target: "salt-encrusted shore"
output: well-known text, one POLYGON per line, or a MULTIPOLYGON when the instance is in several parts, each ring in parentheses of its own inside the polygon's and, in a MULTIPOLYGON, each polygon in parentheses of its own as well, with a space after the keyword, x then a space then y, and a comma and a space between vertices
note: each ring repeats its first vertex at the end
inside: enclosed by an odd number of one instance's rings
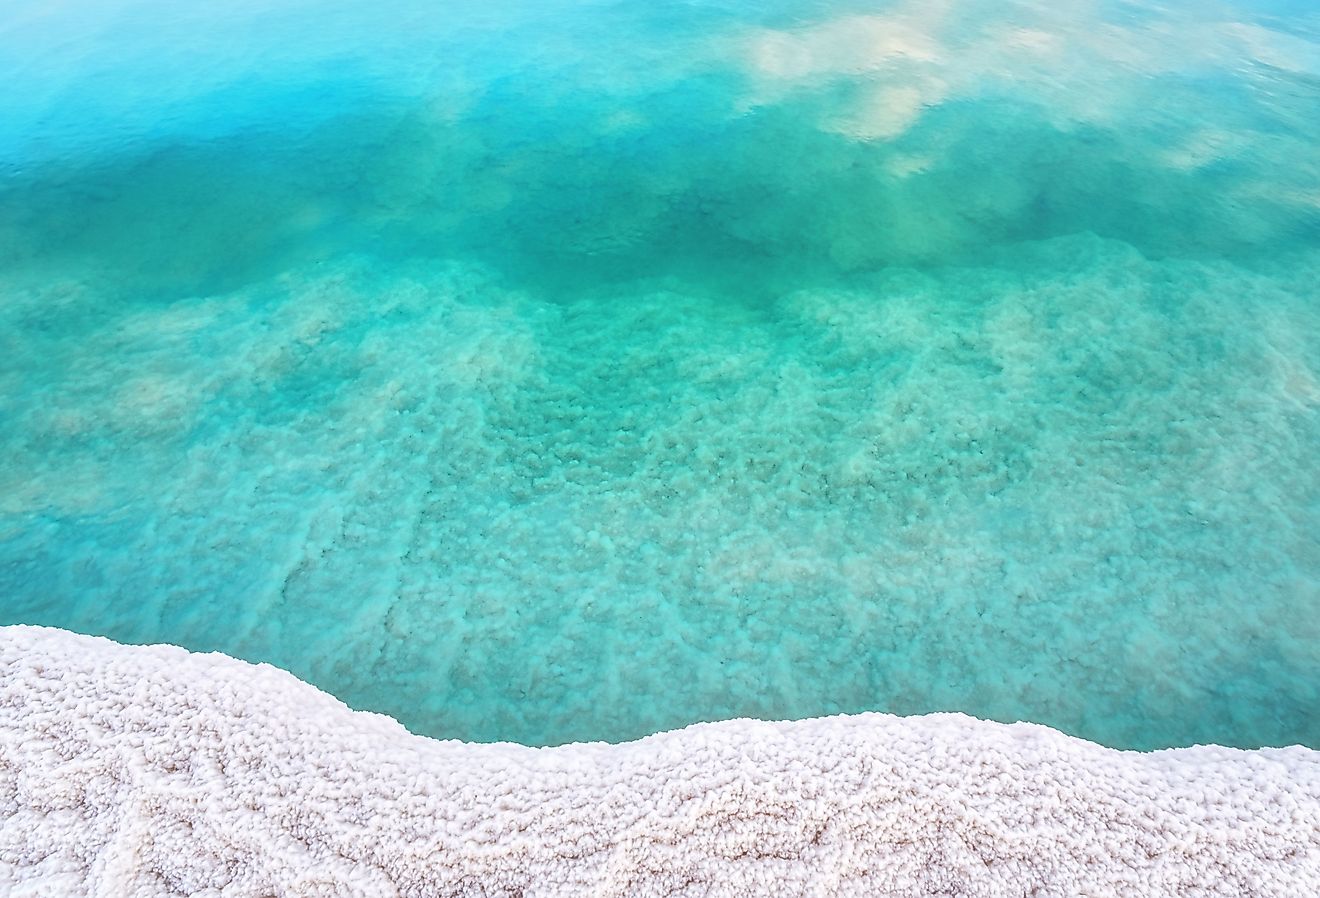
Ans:
POLYGON ((613 895, 1310 896, 1320 894, 1320 753, 1302 748, 1248 752, 1209 747, 1142 754, 1109 750, 1033 724, 1007 726, 955 715, 902 718, 872 714, 788 723, 741 721, 696 726, 622 745, 591 744, 549 749, 443 742, 411 735, 390 718, 357 712, 279 669, 168 647, 132 647, 46 628, 0 627, 0 894, 12 896, 267 896, 613 895))

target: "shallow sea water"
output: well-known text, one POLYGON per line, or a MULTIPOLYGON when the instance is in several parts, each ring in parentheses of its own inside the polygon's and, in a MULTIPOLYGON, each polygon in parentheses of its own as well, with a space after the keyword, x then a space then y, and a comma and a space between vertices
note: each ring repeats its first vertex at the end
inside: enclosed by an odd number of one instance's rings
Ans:
POLYGON ((945 710, 1040 722, 1114 746, 1320 744, 1320 16, 1311 3, 929 2, 347 2, 303 0, 225 4, 21 0, 0 10, 0 219, 0 622, 50 624, 130 642, 169 642, 280 665, 357 707, 386 712, 426 735, 535 743, 627 738, 704 719, 945 710))

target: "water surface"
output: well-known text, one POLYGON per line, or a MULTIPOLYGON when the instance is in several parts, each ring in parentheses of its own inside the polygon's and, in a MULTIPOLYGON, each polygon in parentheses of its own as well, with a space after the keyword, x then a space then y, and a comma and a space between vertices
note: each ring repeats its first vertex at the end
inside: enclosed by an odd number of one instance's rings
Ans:
POLYGON ((262 2, 206 7, 79 1, 9 4, 0 14, 0 115, 0 621, 55 625, 132 642, 170 642, 277 664, 344 699, 436 736, 537 743, 626 738, 703 719, 944 710, 1042 722, 1113 746, 1320 744, 1320 108, 1320 18, 1306 3, 751 2, 262 2))

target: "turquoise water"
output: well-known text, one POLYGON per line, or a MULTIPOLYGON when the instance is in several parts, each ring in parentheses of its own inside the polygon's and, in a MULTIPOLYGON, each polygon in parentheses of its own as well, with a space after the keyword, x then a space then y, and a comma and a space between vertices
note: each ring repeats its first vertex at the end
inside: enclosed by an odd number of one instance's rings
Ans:
POLYGON ((455 2, 295 0, 225 4, 19 0, 0 13, 0 308, 0 623, 38 623, 273 662, 358 707, 390 713, 419 733, 479 740, 621 740, 699 720, 956 709, 1000 720, 1030 719, 1114 746, 1320 744, 1320 26, 1311 3, 770 2, 455 2))

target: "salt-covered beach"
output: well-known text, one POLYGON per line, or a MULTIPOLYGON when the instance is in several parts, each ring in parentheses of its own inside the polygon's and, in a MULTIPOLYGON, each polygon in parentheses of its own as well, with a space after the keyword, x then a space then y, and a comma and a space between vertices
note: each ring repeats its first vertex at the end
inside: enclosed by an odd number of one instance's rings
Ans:
POLYGON ((907 718, 868 713, 781 724, 743 720, 695 726, 621 745, 581 744, 535 750, 511 744, 478 745, 413 736, 387 717, 356 712, 278 669, 164 646, 130 647, 50 629, 10 627, 0 630, 0 891, 12 896, 353 896, 847 896, 1309 896, 1320 892, 1320 753, 1299 747, 1250 751, 1205 747, 1145 753, 1112 751, 1033 724, 1001 725, 954 714, 907 718))

